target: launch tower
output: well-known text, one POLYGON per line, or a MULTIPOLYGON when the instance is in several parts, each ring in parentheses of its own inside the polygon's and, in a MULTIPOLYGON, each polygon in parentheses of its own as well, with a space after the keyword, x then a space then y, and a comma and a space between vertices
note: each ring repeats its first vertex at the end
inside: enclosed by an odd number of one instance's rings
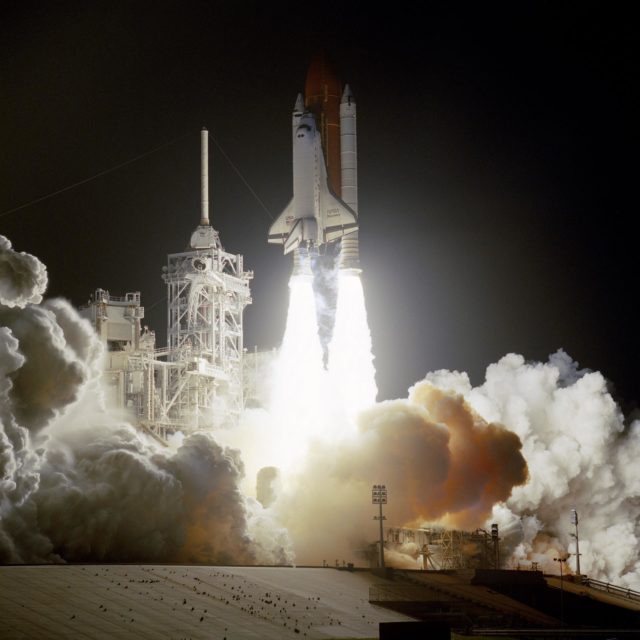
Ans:
POLYGON ((209 217, 208 152, 208 132, 201 131, 201 208, 199 224, 192 235, 189 247, 184 252, 169 254, 162 278, 167 286, 167 348, 155 349, 154 333, 140 330, 140 321, 144 315, 139 293, 130 293, 124 298, 116 298, 100 288, 81 313, 91 321, 108 348, 105 377, 116 405, 132 411, 139 426, 163 442, 172 433, 235 425, 243 408, 243 310, 251 301, 249 285, 254 273, 244 270, 242 255, 228 253, 222 247, 218 232, 211 226, 209 217))
POLYGON ((169 364, 162 419, 206 428, 236 422, 243 405, 242 361, 243 353, 243 310, 251 302, 249 284, 253 274, 244 270, 242 255, 226 253, 220 242, 218 232, 210 225, 208 189, 208 132, 204 129, 201 133, 202 157, 201 189, 202 193, 200 223, 192 235, 189 250, 170 255, 162 277, 167 285, 168 341, 166 358, 169 364))

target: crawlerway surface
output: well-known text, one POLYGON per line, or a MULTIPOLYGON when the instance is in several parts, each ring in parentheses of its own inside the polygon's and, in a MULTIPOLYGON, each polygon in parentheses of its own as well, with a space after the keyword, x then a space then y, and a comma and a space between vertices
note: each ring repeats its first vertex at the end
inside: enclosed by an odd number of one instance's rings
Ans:
POLYGON ((206 639, 233 640, 263 638, 377 638, 379 622, 409 620, 405 616, 368 604, 369 587, 379 581, 367 571, 351 572, 325 568, 171 566, 148 565, 50 565, 46 566, 0 566, 0 598, 2 613, 0 620, 0 637, 6 640, 69 638, 206 639))

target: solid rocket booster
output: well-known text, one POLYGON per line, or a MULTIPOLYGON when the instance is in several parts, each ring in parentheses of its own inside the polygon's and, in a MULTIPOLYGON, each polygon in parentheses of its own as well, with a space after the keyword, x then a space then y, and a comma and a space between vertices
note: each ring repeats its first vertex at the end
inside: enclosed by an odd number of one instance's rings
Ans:
POLYGON ((294 251, 294 272, 310 273, 309 249, 342 239, 343 245, 340 261, 340 269, 358 269, 357 214, 357 178, 355 110, 355 101, 348 86, 341 92, 339 83, 323 56, 316 56, 311 63, 306 80, 306 102, 298 95, 292 115, 293 175, 293 199, 272 225, 269 232, 269 242, 283 245, 285 254, 294 251), (343 242, 355 234, 355 241, 343 242))
MULTIPOLYGON (((357 141, 356 118, 356 103, 348 83, 344 89, 340 104, 340 138, 341 160, 341 192, 343 200, 358 215, 357 177, 357 141)), ((359 270, 359 244, 358 231, 357 231, 342 238, 339 266, 340 270, 359 270)))

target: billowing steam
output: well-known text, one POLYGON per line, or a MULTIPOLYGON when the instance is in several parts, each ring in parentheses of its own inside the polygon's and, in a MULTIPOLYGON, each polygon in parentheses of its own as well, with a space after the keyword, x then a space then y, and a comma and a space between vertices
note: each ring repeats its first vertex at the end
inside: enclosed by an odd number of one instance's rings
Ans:
MULTIPOLYGON (((292 277, 286 332, 270 383, 270 407, 246 411, 238 429, 178 437, 169 448, 161 447, 102 404, 99 381, 103 349, 90 327, 64 300, 41 301, 46 285, 46 269, 35 257, 13 251, 7 239, 0 237, 0 562, 78 560, 211 562, 216 563, 288 563, 295 557, 298 563, 359 562, 378 532, 370 497, 372 483, 388 485, 387 524, 394 527, 436 524, 467 530, 497 522, 501 529, 503 558, 510 567, 536 562, 548 573, 559 570, 552 558, 576 551, 569 511, 575 507, 580 515, 581 570, 592 577, 640 589, 640 421, 627 426, 600 373, 582 370, 562 351, 544 363, 529 363, 513 353, 488 367, 484 384, 473 389, 465 372, 432 372, 411 388, 407 398, 375 404, 373 357, 360 278, 355 272, 338 277, 337 307, 326 359, 318 331, 317 307, 310 277, 292 277)), ((386 551, 387 564, 414 567, 418 549, 411 542, 386 551)))
MULTIPOLYGON (((607 389, 606 381, 599 372, 581 371, 568 355, 561 351, 551 356, 547 364, 525 362, 521 355, 510 354, 487 368, 485 384, 472 389, 466 374, 442 372, 426 378, 443 388, 456 388, 476 411, 488 419, 502 422, 521 439, 530 474, 528 483, 515 488, 506 504, 495 506, 493 520, 500 524, 513 551, 511 563, 526 565, 533 561, 547 572, 558 572, 558 566, 552 559, 567 552, 575 554, 574 528, 570 521, 570 510, 578 510, 581 560, 581 572, 595 578, 640 589, 640 422, 636 421, 626 428, 623 416, 607 389)), ((573 554, 568 562, 575 571, 576 560, 573 554)))
MULTIPOLYGON (((575 549, 569 515, 574 506, 580 514, 581 571, 595 578, 639 587, 640 475, 636 462, 640 455, 640 422, 627 428, 601 374, 581 370, 564 352, 555 353, 546 364, 528 363, 513 353, 487 369, 486 383, 473 389, 465 372, 434 371, 410 390, 408 399, 376 404, 361 412, 356 422, 349 417, 364 404, 357 399, 376 393, 363 296, 353 295, 353 286, 361 287, 358 276, 350 276, 349 286, 340 278, 334 333, 329 352, 328 372, 323 370, 318 356, 300 366, 281 358, 277 366, 286 369, 291 382, 309 366, 318 385, 308 387, 311 407, 327 377, 331 393, 325 396, 321 412, 325 427, 306 419, 304 411, 293 412, 274 428, 296 434, 297 442, 308 442, 303 459, 287 463, 276 500, 269 504, 290 532, 299 562, 355 561, 377 534, 370 498, 371 484, 384 483, 388 486, 387 524, 398 527, 438 524, 467 530, 497 522, 501 528, 503 559, 510 566, 529 565, 532 561, 547 572, 559 571, 553 558, 575 549)), ((270 450, 291 452, 281 440, 269 441, 271 416, 252 411, 237 434, 236 443, 259 442, 252 452, 250 477, 262 466, 277 464, 270 450)), ((387 560, 390 565, 416 567, 417 548, 388 549, 387 560)), ((301 315, 298 305, 306 304, 311 315, 311 300, 304 301, 292 291, 289 314, 301 315)), ((289 390, 296 394, 297 407, 306 405, 304 385, 291 383, 289 390)), ((296 332, 288 323, 283 346, 284 353, 296 332)))
POLYGON ((288 491, 286 485, 275 508, 291 532, 299 562, 318 562, 338 554, 339 559, 360 560, 358 554, 376 535, 370 498, 372 484, 384 482, 389 490, 389 503, 384 510, 389 524, 419 526, 426 521, 445 520, 456 526, 478 527, 488 516, 494 503, 507 500, 513 486, 525 482, 527 473, 518 437, 498 424, 488 424, 472 411, 460 396, 439 391, 426 382, 415 386, 408 399, 380 403, 360 414, 357 433, 317 444, 303 472, 291 479, 288 491))
POLYGON ((19 253, 14 251, 10 242, 5 236, 0 236, 0 305, 23 308, 28 303, 40 303, 46 289, 48 280, 45 266, 36 257, 23 252, 19 253))
POLYGON ((356 273, 340 274, 333 335, 329 348, 328 370, 323 365, 310 278, 294 276, 290 284, 290 306, 283 343, 275 368, 275 391, 270 413, 250 412, 239 430, 222 436, 248 453, 249 477, 260 477, 259 494, 265 495, 265 479, 273 477, 273 466, 281 470, 276 492, 269 483, 268 507, 290 531, 298 563, 318 563, 339 560, 361 562, 364 549, 377 534, 371 519, 370 490, 373 483, 385 482, 391 491, 387 515, 390 524, 418 526, 426 521, 440 519, 459 526, 480 526, 491 512, 493 504, 508 499, 513 486, 525 482, 527 472, 519 438, 500 425, 484 422, 458 394, 442 392, 426 382, 414 386, 408 399, 374 404, 376 391, 370 337, 360 278, 356 273))
POLYGON ((14 252, 6 239, 0 237, 0 426, 0 562, 33 562, 66 560, 153 561, 190 561, 224 563, 277 563, 291 560, 287 533, 273 524, 257 502, 245 499, 238 487, 244 471, 238 452, 220 447, 210 435, 199 433, 183 439, 176 451, 159 447, 102 405, 99 384, 102 348, 90 325, 65 301, 54 300, 39 304, 46 282, 45 268, 36 258, 14 252))

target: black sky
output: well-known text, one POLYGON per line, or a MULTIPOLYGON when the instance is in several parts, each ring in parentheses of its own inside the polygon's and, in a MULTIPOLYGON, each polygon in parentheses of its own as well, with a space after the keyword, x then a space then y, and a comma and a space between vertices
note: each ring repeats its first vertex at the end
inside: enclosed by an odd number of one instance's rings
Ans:
MULTIPOLYGON (((4 3, 0 22, 1 104, 0 211, 5 211, 93 175, 179 137, 185 136, 157 153, 55 197, 0 218, 0 230, 17 248, 38 255, 49 267, 51 295, 62 295, 80 305, 97 286, 117 294, 140 289, 150 325, 165 335, 164 287, 159 274, 167 253, 183 250, 199 217, 199 128, 207 126, 274 216, 291 196, 290 113, 312 53, 325 47, 357 96, 362 264, 381 398, 400 396, 430 369, 465 369, 478 384, 486 366, 511 350, 541 361, 561 346, 585 367, 601 370, 626 401, 638 400, 637 251, 635 188, 637 160, 631 149, 635 49, 632 17, 609 3, 445 3, 441 5, 388 3, 381 10, 370 3, 95 2, 55 3, 4 3)), ((278 345, 284 326, 290 260, 265 241, 270 219, 216 149, 212 173, 213 221, 227 250, 244 254, 246 267, 254 269, 253 304, 246 312, 245 344, 268 348, 278 345)))

